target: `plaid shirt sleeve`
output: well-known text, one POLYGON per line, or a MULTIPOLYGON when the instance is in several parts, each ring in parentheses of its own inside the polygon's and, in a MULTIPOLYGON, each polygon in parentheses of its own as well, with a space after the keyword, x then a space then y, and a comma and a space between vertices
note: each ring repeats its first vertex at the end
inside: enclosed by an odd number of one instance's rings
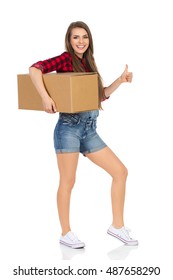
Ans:
POLYGON ((67 52, 65 52, 60 55, 52 58, 46 59, 48 60, 39 61, 30 66, 41 70, 43 74, 44 74, 55 71, 58 72, 73 72, 72 59, 69 53, 67 52))
POLYGON ((101 101, 103 102, 104 101, 110 98, 110 96, 106 97, 105 94, 101 101))

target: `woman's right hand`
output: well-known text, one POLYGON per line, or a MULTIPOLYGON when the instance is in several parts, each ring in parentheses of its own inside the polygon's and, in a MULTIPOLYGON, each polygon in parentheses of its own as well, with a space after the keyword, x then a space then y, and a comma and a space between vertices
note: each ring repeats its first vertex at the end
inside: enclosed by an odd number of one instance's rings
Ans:
POLYGON ((44 85, 43 81, 42 74, 41 70, 34 67, 30 67, 29 70, 29 72, 31 79, 39 94, 42 99, 43 106, 44 110, 48 113, 56 113, 56 105, 55 103, 49 95, 44 85))
POLYGON ((43 107, 46 112, 49 113, 55 113, 57 112, 55 103, 51 97, 47 96, 43 98, 42 99, 43 107))

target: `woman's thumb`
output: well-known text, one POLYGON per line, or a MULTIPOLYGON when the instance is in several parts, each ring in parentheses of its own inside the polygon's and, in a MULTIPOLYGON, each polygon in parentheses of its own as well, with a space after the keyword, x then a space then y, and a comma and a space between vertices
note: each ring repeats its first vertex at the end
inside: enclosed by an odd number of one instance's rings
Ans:
POLYGON ((128 65, 126 63, 125 70, 126 74, 128 71, 128 65))

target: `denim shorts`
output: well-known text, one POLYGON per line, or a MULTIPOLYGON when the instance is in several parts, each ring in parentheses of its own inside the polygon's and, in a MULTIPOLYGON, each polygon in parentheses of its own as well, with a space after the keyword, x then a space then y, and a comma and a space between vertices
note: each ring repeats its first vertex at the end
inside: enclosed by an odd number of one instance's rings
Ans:
POLYGON ((59 119, 55 127, 54 134, 54 146, 56 153, 70 153, 79 152, 85 155, 85 154, 95 152, 107 146, 96 132, 97 118, 99 114, 98 110, 91 111, 76 113, 59 113, 59 119))

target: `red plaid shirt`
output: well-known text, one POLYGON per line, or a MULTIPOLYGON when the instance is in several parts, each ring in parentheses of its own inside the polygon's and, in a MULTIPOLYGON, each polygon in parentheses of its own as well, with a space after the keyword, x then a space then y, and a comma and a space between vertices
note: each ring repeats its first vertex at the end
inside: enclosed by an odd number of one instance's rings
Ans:
MULTIPOLYGON (((73 72, 72 58, 70 54, 71 53, 65 52, 60 55, 43 61, 39 61, 33 64, 31 67, 35 67, 41 70, 43 74, 55 71, 58 72, 73 72)), ((85 70, 85 72, 89 72, 89 71, 86 66, 85 61, 86 60, 78 58, 81 62, 85 70)))

